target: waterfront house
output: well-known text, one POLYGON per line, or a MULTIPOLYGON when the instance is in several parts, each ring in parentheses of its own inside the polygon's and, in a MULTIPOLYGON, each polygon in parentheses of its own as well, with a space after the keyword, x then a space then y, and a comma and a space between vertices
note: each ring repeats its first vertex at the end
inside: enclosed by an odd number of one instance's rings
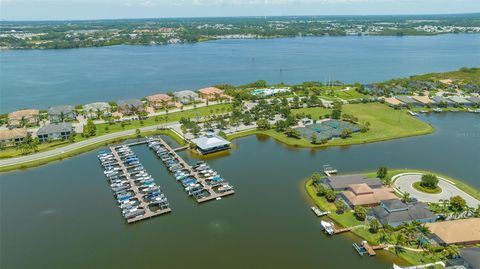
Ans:
POLYGON ((427 95, 423 96, 418 96, 418 95, 416 96, 412 96, 413 99, 418 102, 424 105, 429 105, 433 103, 433 102, 427 95))
POLYGON ((206 88, 198 89, 199 95, 202 99, 209 100, 226 99, 226 98, 230 99, 230 97, 224 94, 224 91, 218 88, 214 87, 208 87, 206 88))
POLYGON ((0 144, 4 147, 15 146, 22 142, 27 136, 28 134, 26 129, 22 128, 16 128, 14 129, 10 129, 0 130, 0 144))
POLYGON ((174 102, 172 97, 166 94, 156 94, 154 95, 148 96, 146 97, 147 103, 150 106, 156 108, 164 108, 171 107, 175 106, 175 102, 174 102))
POLYGON ((411 97, 409 96, 396 96, 395 98, 401 102, 406 105, 415 106, 421 106, 422 104, 423 103, 419 102, 411 97))
POLYGON ((337 175, 328 177, 325 183, 332 189, 336 191, 340 191, 347 190, 350 185, 361 184, 365 183, 367 185, 371 188, 378 188, 382 187, 381 179, 377 178, 368 178, 367 176, 359 174, 352 175, 337 175))
POLYGON ((145 109, 144 110, 144 105, 142 101, 138 99, 131 99, 129 100, 122 100, 117 102, 117 111, 123 114, 124 115, 130 115, 135 114, 139 112, 143 112, 145 109))
POLYGON ((397 99, 392 97, 386 97, 388 98, 384 98, 384 100, 385 104, 386 104, 391 107, 395 107, 402 106, 405 104, 403 103, 397 99))
POLYGON ((62 122, 66 120, 68 121, 75 120, 77 115, 76 114, 74 106, 70 105, 63 105, 65 106, 60 106, 50 107, 47 112, 49 120, 53 123, 57 123, 62 122))
POLYGON ((39 116, 39 110, 35 109, 28 109, 24 110, 21 110, 12 112, 8 114, 8 126, 11 127, 20 127, 38 125, 40 117, 39 116))
POLYGON ((45 142, 49 141, 58 140, 68 139, 73 132, 73 128, 71 123, 65 122, 61 122, 63 123, 48 124, 42 127, 38 130, 36 134, 40 141, 41 142, 45 142))
POLYGON ((174 92, 173 94, 174 96, 178 101, 179 102, 183 104, 188 104, 198 102, 200 101, 199 96, 198 94, 190 90, 184 90, 182 91, 174 92))
POLYGON ((204 136, 190 140, 196 145, 198 151, 202 154, 207 154, 220 151, 229 149, 230 147, 230 142, 227 140, 219 136, 212 133, 209 133, 204 136))
POLYGON ((460 250, 460 254, 458 258, 451 260, 447 262, 447 269, 480 269, 480 247, 469 247, 465 248, 461 248, 460 250))
POLYGON ((106 117, 110 115, 111 107, 107 102, 95 102, 93 103, 87 104, 82 107, 84 116, 90 119, 96 119, 102 117, 106 117))
POLYGON ((361 91, 365 92, 366 93, 371 94, 382 95, 384 91, 384 90, 377 85, 375 84, 363 84, 365 85, 361 85, 361 91))
POLYGON ((432 235, 431 237, 437 242, 442 245, 449 245, 453 244, 466 245, 480 244, 480 218, 472 218, 468 219, 464 219, 454 220, 432 223, 426 224, 432 235))
POLYGON ((473 104, 476 105, 480 105, 480 97, 472 95, 472 96, 469 97, 468 100, 469 101, 473 104))
POLYGON ((473 104, 470 101, 463 97, 462 96, 454 95, 449 98, 452 102, 461 106, 469 106, 473 104))
POLYGON ((453 105, 453 102, 450 100, 441 96, 435 96, 430 99, 438 106, 442 106, 443 103, 443 106, 449 106, 453 105))
POLYGON ((437 216, 427 209, 427 204, 419 202, 411 203, 405 203, 397 198, 393 198, 395 199, 383 200, 380 202, 380 206, 374 208, 370 210, 369 215, 373 217, 377 218, 382 225, 386 225, 387 224, 391 226, 396 227, 404 223, 409 223, 415 221, 422 223, 428 223, 435 222, 437 216))
POLYGON ((370 207, 378 205, 383 200, 398 199, 394 193, 393 189, 389 187, 382 187, 373 189, 365 183, 359 184, 352 184, 348 186, 348 189, 342 192, 342 196, 349 206, 353 207, 358 206, 365 206, 370 207))

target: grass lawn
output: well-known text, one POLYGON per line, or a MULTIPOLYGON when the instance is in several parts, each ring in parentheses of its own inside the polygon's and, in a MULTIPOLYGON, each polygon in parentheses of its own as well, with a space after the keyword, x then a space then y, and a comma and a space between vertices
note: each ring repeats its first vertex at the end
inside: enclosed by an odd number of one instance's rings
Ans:
POLYGON ((173 112, 166 115, 157 116, 158 121, 154 121, 156 117, 150 117, 144 120, 142 125, 140 120, 125 122, 124 128, 120 123, 109 124, 107 123, 97 124, 97 136, 120 131, 131 129, 135 129, 147 126, 158 125, 164 124, 167 122, 176 122, 182 118, 194 118, 197 116, 206 116, 216 114, 224 113, 231 108, 231 104, 216 104, 205 107, 201 107, 193 109, 177 112, 173 112), (108 126, 108 133, 104 128, 108 126), (167 121, 164 120, 168 117, 167 121))
MULTIPOLYGON (((338 146, 360 144, 381 141, 404 137, 428 134, 433 132, 434 128, 428 124, 410 115, 404 110, 395 110, 383 104, 377 103, 370 103, 366 104, 352 104, 344 105, 342 111, 344 113, 356 116, 360 122, 368 121, 370 124, 370 130, 365 133, 355 133, 351 138, 343 139, 331 139, 328 143, 321 145, 318 144, 314 145, 308 140, 304 138, 298 139, 288 137, 282 133, 279 133, 274 130, 252 130, 231 135, 227 137, 232 140, 237 138, 254 134, 267 135, 281 142, 291 146, 300 147, 319 147, 338 146)), ((310 114, 313 119, 319 119, 319 117, 331 113, 331 109, 319 108, 303 108, 291 110, 294 113, 301 113, 310 114)))
MULTIPOLYGON (((20 169, 25 169, 38 166, 52 162, 61 160, 69 158, 85 152, 87 152, 95 149, 113 144, 119 143, 123 141, 128 139, 132 139, 136 138, 136 135, 130 135, 119 138, 112 139, 107 141, 97 143, 84 147, 62 154, 53 157, 25 163, 3 167, 0 168, 0 172, 4 172, 9 171, 20 169)), ((170 130, 160 130, 158 131, 153 131, 145 132, 141 133, 142 136, 163 135, 167 135, 169 136, 181 145, 184 145, 183 139, 176 134, 170 130)))
POLYGON ((441 192, 442 190, 441 188, 437 186, 437 187, 432 189, 428 188, 422 186, 420 181, 418 182, 414 182, 413 185, 414 188, 419 191, 430 194, 436 194, 441 192))

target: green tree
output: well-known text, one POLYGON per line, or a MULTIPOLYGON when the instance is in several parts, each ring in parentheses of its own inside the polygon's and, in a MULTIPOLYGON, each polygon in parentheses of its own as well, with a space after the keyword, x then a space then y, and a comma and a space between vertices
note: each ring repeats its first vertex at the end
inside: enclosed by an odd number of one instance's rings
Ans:
POLYGON ((270 123, 265 119, 260 119, 256 121, 257 127, 258 129, 262 130, 266 130, 270 128, 270 123))
POLYGON ((467 206, 466 202, 462 197, 457 195, 458 196, 452 196, 450 199, 450 209, 453 211, 458 213, 463 211, 466 207, 467 206))
POLYGON ((355 206, 354 210, 354 214, 357 219, 361 220, 365 220, 365 219, 367 215, 367 209, 365 207, 361 206, 355 206))
POLYGON ((437 188, 439 180, 438 179, 436 175, 432 174, 425 174, 423 175, 422 176, 420 186, 430 189, 434 189, 437 188))
POLYGON ((377 171, 377 177, 383 180, 387 176, 388 170, 388 168, 383 166, 381 167, 379 167, 377 171))
POLYGON ((317 144, 317 135, 314 133, 312 133, 311 137, 310 137, 312 145, 313 144, 317 144))
POLYGON ((341 213, 340 214, 344 212, 345 211, 347 207, 345 203, 339 199, 338 198, 335 202, 335 205, 337 209, 337 213, 341 213))
POLYGON ((453 244, 446 247, 443 251, 444 256, 448 258, 455 258, 459 256, 460 254, 460 250, 458 246, 453 244))
POLYGON ((334 191, 330 189, 329 189, 325 191, 325 196, 326 200, 330 202, 334 202, 336 199, 336 195, 334 191))
POLYGON ((370 220, 369 224, 369 228, 370 232, 375 233, 377 233, 380 227, 380 224, 377 219, 374 218, 370 220))
POLYGON ((344 139, 351 137, 353 132, 352 131, 351 129, 347 128, 345 129, 343 129, 340 135, 341 138, 344 139))
POLYGON ((96 126, 93 121, 94 120, 89 119, 84 127, 83 132, 84 136, 88 138, 96 135, 96 126))

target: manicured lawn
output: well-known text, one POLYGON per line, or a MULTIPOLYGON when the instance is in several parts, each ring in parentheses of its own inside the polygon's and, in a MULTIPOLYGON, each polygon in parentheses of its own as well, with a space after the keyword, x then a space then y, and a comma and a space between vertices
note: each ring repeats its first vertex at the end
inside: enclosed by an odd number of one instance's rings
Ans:
POLYGON ((123 128, 121 123, 107 124, 109 123, 97 124, 97 136, 105 134, 131 129, 135 129, 147 126, 157 125, 161 125, 167 122, 176 122, 182 118, 191 118, 207 116, 215 114, 225 113, 228 109, 232 108, 230 104, 215 104, 217 105, 212 105, 179 112, 172 112, 167 115, 163 115, 155 117, 150 117, 144 120, 142 125, 140 120, 125 122, 123 128), (104 128, 108 126, 108 132, 104 128), (158 121, 154 120, 157 118, 158 121), (167 118, 167 121, 164 120, 167 118))
POLYGON ((414 188, 419 191, 431 194, 436 194, 441 192, 442 190, 441 188, 437 186, 437 187, 432 189, 423 187, 421 184, 421 182, 414 182, 413 185, 414 188))
MULTIPOLYGON (((428 134, 433 132, 434 128, 428 124, 418 119, 407 114, 406 110, 395 110, 383 104, 377 103, 370 103, 366 104, 354 104, 344 105, 342 111, 347 114, 353 115, 358 118, 360 123, 368 121, 370 124, 370 130, 365 133, 355 133, 351 138, 330 140, 327 144, 319 145, 320 144, 312 145, 309 140, 304 138, 298 139, 288 137, 282 133, 279 133, 274 130, 253 130, 231 135, 227 138, 233 139, 249 135, 256 134, 267 135, 281 142, 291 146, 300 147, 318 147, 337 146, 368 143, 404 137, 428 134)), ((323 116, 331 113, 331 109, 319 108, 303 108, 291 110, 294 113, 301 113, 310 114, 313 119, 319 119, 319 116, 323 116)))

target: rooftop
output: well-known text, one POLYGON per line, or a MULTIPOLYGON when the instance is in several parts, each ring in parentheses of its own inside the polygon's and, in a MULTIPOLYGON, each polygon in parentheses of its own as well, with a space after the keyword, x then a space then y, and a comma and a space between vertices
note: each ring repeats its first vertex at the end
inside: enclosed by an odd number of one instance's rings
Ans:
POLYGON ((23 128, 17 128, 15 129, 10 129, 12 130, 7 129, 3 130, 0 130, 0 140, 9 140, 19 138, 23 138, 27 136, 27 130, 23 128))
POLYGON ((51 107, 48 109, 48 114, 52 115, 52 114, 56 115, 64 113, 65 114, 70 113, 75 110, 74 106, 70 105, 65 105, 61 106, 57 106, 51 107))
POLYGON ((367 184, 363 183, 359 184, 350 185, 349 190, 344 191, 343 194, 350 204, 355 206, 358 205, 372 205, 379 204, 381 200, 392 199, 397 199, 392 188, 386 187, 378 188, 374 189, 370 188, 367 184))
POLYGON ((408 104, 413 104, 418 102, 411 97, 409 96, 396 96, 395 98, 403 103, 408 104))
POLYGON ((462 248, 460 251, 460 256, 471 266, 476 269, 480 269, 480 247, 472 247, 468 248, 462 248))
POLYGON ((231 143, 227 140, 223 139, 223 138, 213 134, 207 134, 207 135, 197 138, 190 140, 194 143, 201 149, 204 150, 208 150, 216 147, 220 147, 229 145, 231 143))
POLYGON ((413 99, 419 102, 424 104, 428 104, 432 103, 432 100, 427 96, 412 96, 413 99))
POLYGON ((224 92, 224 91, 218 88, 214 87, 205 87, 207 88, 203 88, 199 90, 199 92, 206 95, 223 94, 224 92))
POLYGON ((373 209, 372 209, 375 215, 379 220, 383 224, 393 224, 413 221, 414 220, 436 219, 435 214, 428 210, 426 204, 420 202, 408 204, 402 203, 397 197, 397 201, 387 200, 383 200, 382 203, 385 207, 379 206, 373 209))
POLYGON ((357 184, 365 183, 371 188, 379 187, 382 186, 380 179, 376 178, 368 178, 367 176, 360 174, 355 174, 353 175, 340 175, 332 176, 328 177, 328 184, 334 189, 344 189, 350 186, 350 185, 357 184))
POLYGON ((172 97, 166 94, 154 94, 156 95, 147 96, 146 99, 150 102, 168 102, 172 100, 172 97))
POLYGON ((384 98, 385 103, 391 104, 392 105, 398 105, 402 104, 402 102, 395 98, 389 97, 388 98, 384 98))
POLYGON ((427 224, 427 226, 431 232, 441 239, 444 243, 448 244, 465 243, 465 242, 480 241, 480 218, 471 218, 469 219, 464 219, 439 222, 427 224))
POLYGON ((83 110, 87 111, 94 110, 105 110, 110 108, 110 105, 106 102, 96 102, 92 103, 86 104, 83 106, 83 110))
POLYGON ((137 99, 131 99, 127 100, 121 100, 117 102, 117 105, 120 107, 124 107, 129 106, 139 107, 143 106, 143 102, 141 100, 137 99))
POLYGON ((63 123, 53 124, 48 124, 41 127, 37 132, 37 136, 40 135, 47 135, 53 133, 67 132, 71 132, 72 130, 72 124, 67 122, 61 122, 63 123))
POLYGON ((39 110, 35 109, 24 109, 26 110, 21 110, 12 112, 8 114, 8 118, 11 119, 18 119, 31 117, 38 116, 39 114, 39 110))

